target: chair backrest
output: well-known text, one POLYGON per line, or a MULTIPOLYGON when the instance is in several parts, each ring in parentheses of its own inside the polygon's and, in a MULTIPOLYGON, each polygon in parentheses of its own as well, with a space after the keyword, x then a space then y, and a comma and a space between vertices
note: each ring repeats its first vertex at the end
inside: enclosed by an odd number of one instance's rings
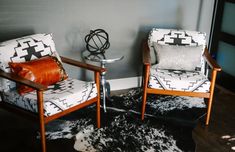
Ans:
MULTIPOLYGON (((148 39, 148 44, 151 54, 152 64, 156 63, 156 59, 154 59, 155 55, 153 54, 156 54, 154 50, 154 44, 155 42, 163 45, 179 45, 198 46, 203 45, 204 50, 206 46, 206 34, 201 32, 195 31, 182 30, 170 29, 163 29, 153 28, 150 32, 148 39)), ((202 73, 205 73, 205 62, 203 58, 201 56, 201 62, 200 69, 202 73)))
MULTIPOLYGON (((54 42, 52 36, 52 34, 34 34, 36 35, 32 35, 19 38, 7 41, 0 43, 0 69, 4 71, 9 73, 10 69, 8 63, 11 62, 23 62, 28 61, 46 56, 48 55, 55 56, 60 60, 58 53, 56 51, 54 42)), ((13 88, 15 87, 15 83, 6 79, 2 78, 0 78, 0 91, 8 91, 13 88)))

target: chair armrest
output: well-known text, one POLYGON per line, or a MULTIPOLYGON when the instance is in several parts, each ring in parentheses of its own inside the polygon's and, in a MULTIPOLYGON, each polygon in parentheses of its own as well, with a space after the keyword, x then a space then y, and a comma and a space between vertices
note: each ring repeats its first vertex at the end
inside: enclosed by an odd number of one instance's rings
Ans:
POLYGON ((1 77, 14 81, 14 82, 22 84, 30 87, 37 90, 42 91, 48 88, 46 87, 45 86, 34 82, 18 76, 11 73, 7 73, 1 70, 0 71, 0 77, 1 77))
POLYGON ((143 64, 146 65, 150 66, 151 65, 151 61, 150 50, 147 43, 147 40, 144 40, 142 45, 143 55, 143 64))
POLYGON ((205 59, 208 64, 212 69, 217 71, 221 71, 221 68, 211 56, 209 53, 208 49, 206 47, 203 55, 205 59))
POLYGON ((85 63, 75 60, 71 59, 61 56, 60 56, 62 60, 62 62, 75 66, 87 69, 92 71, 102 73, 100 72, 105 72, 106 70, 107 69, 103 68, 93 65, 85 63))

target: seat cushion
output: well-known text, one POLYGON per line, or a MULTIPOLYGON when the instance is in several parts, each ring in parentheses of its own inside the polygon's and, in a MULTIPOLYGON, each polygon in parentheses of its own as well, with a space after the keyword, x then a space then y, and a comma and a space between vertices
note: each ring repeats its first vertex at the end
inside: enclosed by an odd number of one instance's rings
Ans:
POLYGON ((201 72, 193 71, 187 71, 171 70, 167 70, 151 68, 150 72, 149 83, 149 87, 151 88, 167 90, 183 91, 194 92, 209 92, 210 84, 210 82, 205 75, 201 74, 201 72))
MULTIPOLYGON (((84 102, 97 96, 97 91, 96 84, 93 82, 89 82, 81 81, 76 79, 68 78, 67 80, 61 81, 57 83, 54 85, 49 85, 48 90, 44 91, 44 115, 46 116, 50 116, 63 111, 72 107, 80 104, 84 102)), ((37 100, 36 91, 31 92, 23 95, 22 96, 18 94, 17 89, 6 92, 3 92, 3 101, 13 104, 24 109, 26 109, 33 112, 37 112, 37 100)))

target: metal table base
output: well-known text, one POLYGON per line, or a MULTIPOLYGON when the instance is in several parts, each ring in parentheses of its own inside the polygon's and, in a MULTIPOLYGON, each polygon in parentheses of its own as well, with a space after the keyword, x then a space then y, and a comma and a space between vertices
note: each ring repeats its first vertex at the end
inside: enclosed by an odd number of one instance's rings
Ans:
MULTIPOLYGON (((124 57, 125 56, 117 57, 112 57, 108 58, 104 55, 106 54, 93 54, 87 51, 86 50, 83 54, 83 57, 87 60, 93 61, 95 62, 99 62, 101 67, 104 68, 106 68, 106 63, 112 63, 123 59, 124 57)), ((103 102, 103 106, 104 112, 107 112, 106 107, 106 98, 109 99, 110 99, 110 85, 106 80, 105 75, 106 77, 106 71, 104 72, 102 72, 100 76, 101 76, 101 98, 103 102)))

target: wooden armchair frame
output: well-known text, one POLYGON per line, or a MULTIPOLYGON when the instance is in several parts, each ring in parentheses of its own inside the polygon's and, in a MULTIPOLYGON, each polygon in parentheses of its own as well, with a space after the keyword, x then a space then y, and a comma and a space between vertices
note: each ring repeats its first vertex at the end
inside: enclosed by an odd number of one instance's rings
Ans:
POLYGON ((12 105, 4 101, 0 102, 0 107, 4 107, 5 109, 20 113, 21 114, 32 117, 38 121, 39 120, 40 127, 41 143, 42 152, 46 152, 46 146, 45 129, 45 125, 51 121, 68 114, 82 108, 94 103, 96 103, 96 119, 97 127, 100 128, 100 73, 106 71, 106 69, 92 65, 84 63, 64 57, 61 57, 62 61, 63 62, 77 67, 84 68, 88 70, 93 71, 94 73, 95 82, 97 86, 97 97, 90 99, 85 102, 73 107, 56 114, 51 116, 46 117, 44 116, 43 101, 43 91, 47 89, 45 86, 36 83, 12 74, 11 73, 7 73, 3 71, 0 71, 0 77, 2 77, 13 81, 30 87, 36 90, 37 94, 37 99, 38 113, 36 113, 30 112, 12 105))
POLYGON ((214 91, 215 84, 217 73, 217 71, 221 71, 221 68, 210 55, 207 48, 206 47, 203 56, 208 65, 212 68, 212 71, 210 83, 211 83, 209 92, 205 93, 201 92, 188 92, 182 91, 166 90, 158 89, 148 88, 148 84, 150 73, 151 61, 150 50, 148 46, 147 40, 146 39, 143 43, 142 50, 143 48, 143 62, 144 66, 143 83, 143 92, 142 111, 141 118, 143 121, 145 111, 147 94, 156 94, 171 95, 186 96, 199 97, 204 98, 208 98, 207 112, 206 121, 205 125, 209 125, 210 116, 212 104, 213 95, 214 91))

